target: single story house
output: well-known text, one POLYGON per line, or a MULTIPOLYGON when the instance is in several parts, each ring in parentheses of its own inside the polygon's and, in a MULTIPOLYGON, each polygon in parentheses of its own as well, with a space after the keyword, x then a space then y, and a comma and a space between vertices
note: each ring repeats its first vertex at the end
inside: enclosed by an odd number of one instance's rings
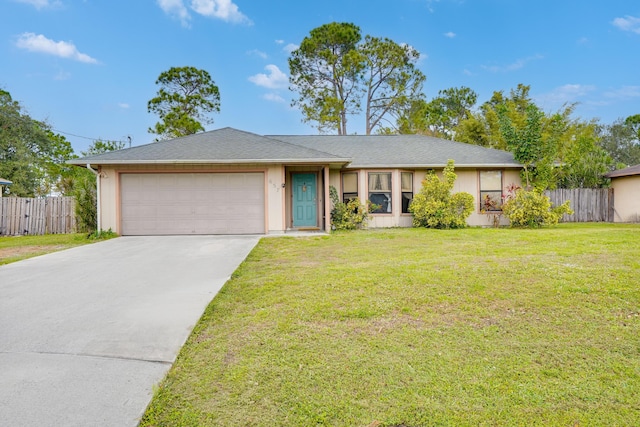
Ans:
POLYGON ((74 160, 68 163, 89 168, 97 174, 99 227, 110 229, 122 235, 203 234, 276 234, 294 230, 330 230, 330 186, 335 187, 343 201, 357 196, 362 200, 370 200, 379 207, 371 216, 369 227, 409 227, 413 222, 408 206, 429 170, 441 171, 450 159, 454 160, 457 177, 454 191, 467 191, 476 197, 476 209, 467 222, 471 225, 489 225, 486 215, 481 212, 480 199, 490 196, 499 202, 505 187, 513 183, 520 184, 520 166, 508 152, 421 135, 330 136, 259 135, 230 128, 225 128, 74 160))
POLYGON ((640 222, 640 165, 637 165, 610 172, 604 176, 611 179, 611 186, 614 190, 614 222, 640 222))

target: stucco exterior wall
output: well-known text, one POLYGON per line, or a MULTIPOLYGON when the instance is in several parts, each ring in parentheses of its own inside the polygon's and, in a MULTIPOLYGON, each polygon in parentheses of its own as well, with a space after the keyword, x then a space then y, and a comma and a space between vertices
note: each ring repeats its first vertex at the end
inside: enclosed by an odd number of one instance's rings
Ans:
MULTIPOLYGON (((288 182, 292 171, 313 170, 319 174, 320 182, 324 181, 321 168, 317 166, 299 167, 286 167, 282 165, 272 165, 246 164, 244 165, 124 165, 115 167, 107 166, 100 168, 100 184, 101 226, 103 230, 111 229, 120 234, 120 188, 119 177, 121 173, 153 173, 204 172, 208 173, 221 172, 263 172, 265 176, 265 229, 272 234, 284 233, 288 228, 291 207, 287 197, 290 186, 288 182)), ((427 170, 375 169, 345 170, 331 169, 329 173, 328 183, 336 188, 342 197, 342 173, 355 171, 358 175, 358 193, 362 202, 368 198, 368 172, 390 172, 392 176, 392 213, 371 214, 369 227, 410 227, 412 223, 412 215, 402 213, 401 190, 401 172, 413 172, 413 194, 419 192, 427 170)), ((491 222, 487 215, 480 213, 479 198, 479 170, 472 170, 456 170, 457 179, 454 185, 454 192, 464 191, 474 195, 474 211, 467 221, 471 226, 490 226, 491 222)), ((616 209, 620 214, 620 221, 638 220, 640 213, 640 197, 626 196, 618 196, 625 192, 629 193, 640 188, 640 177, 633 177, 630 184, 622 178, 614 181, 621 189, 616 189, 616 209)), ((521 186, 519 170, 503 170, 503 189, 513 183, 521 186)), ((319 203, 324 204, 323 196, 319 185, 319 203)), ((319 205, 319 215, 323 215, 324 206, 319 205)), ((507 220, 503 218, 503 223, 507 225, 507 220)))
POLYGON ((611 186, 614 190, 614 222, 640 222, 640 177, 639 175, 625 177, 613 178, 611 182, 611 186))
POLYGON ((283 185, 286 181, 284 166, 280 165, 268 167, 266 175, 266 183, 267 187, 266 198, 267 205, 266 209, 267 223, 267 229, 268 233, 282 233, 285 229, 285 188, 283 185))
MULTIPOLYGON (((428 171, 424 170, 375 169, 365 170, 332 171, 330 183, 335 186, 341 196, 341 174, 347 172, 356 172, 358 176, 358 190, 361 201, 367 200, 368 194, 367 172, 392 172, 392 213, 370 214, 369 228, 388 227, 412 227, 412 215, 402 213, 401 202, 401 172, 413 172, 413 194, 419 193, 423 181, 428 171)), ((480 213, 479 184, 479 170, 473 169, 471 170, 456 170, 457 179, 454 185, 453 192, 469 192, 474 198, 474 210, 467 222, 472 226, 488 226, 492 225, 492 219, 486 214, 480 213)), ((503 184, 503 192, 506 192, 506 187, 512 184, 521 185, 519 170, 503 170, 502 178, 503 184)), ((503 225, 508 224, 508 220, 503 217, 501 221, 503 225)), ((442 171, 436 172, 442 179, 442 171)))

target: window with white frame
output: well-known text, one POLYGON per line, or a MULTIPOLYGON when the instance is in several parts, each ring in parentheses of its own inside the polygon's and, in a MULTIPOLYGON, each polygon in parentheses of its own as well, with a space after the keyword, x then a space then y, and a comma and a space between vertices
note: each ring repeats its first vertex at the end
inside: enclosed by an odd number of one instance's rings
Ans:
POLYGON ((370 172, 368 175, 368 200, 377 208, 371 212, 373 213, 392 213, 392 174, 389 172, 370 172))
POLYGON ((347 173, 342 173, 342 201, 345 203, 349 202, 349 201, 358 197, 358 174, 355 172, 351 172, 347 173))
POLYGON ((409 172, 401 172, 401 182, 402 204, 402 213, 409 213, 409 206, 413 198, 413 173, 409 172))
POLYGON ((480 211, 502 211, 502 171, 496 170, 479 172, 480 188, 480 211))

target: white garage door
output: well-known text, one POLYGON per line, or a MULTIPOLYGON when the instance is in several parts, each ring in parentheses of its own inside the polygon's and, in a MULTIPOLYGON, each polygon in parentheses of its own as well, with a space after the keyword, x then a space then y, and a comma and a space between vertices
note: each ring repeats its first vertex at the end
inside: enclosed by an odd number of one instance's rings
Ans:
POLYGON ((146 174, 120 174, 121 202, 121 231, 123 235, 168 235, 201 234, 261 234, 265 232, 264 173, 160 173, 146 174))

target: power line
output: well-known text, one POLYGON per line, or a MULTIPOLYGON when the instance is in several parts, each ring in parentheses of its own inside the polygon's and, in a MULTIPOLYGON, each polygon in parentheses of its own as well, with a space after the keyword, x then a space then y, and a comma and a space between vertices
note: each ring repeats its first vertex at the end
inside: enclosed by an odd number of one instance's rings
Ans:
POLYGON ((52 131, 66 135, 75 137, 94 141, 99 140, 109 141, 118 142, 124 143, 126 141, 122 140, 112 139, 97 138, 93 138, 79 135, 67 132, 62 131, 57 129, 51 128, 52 131))
POLYGON ((42 124, 44 129, 48 129, 55 132, 66 135, 84 139, 94 141, 98 140, 116 142, 124 143, 128 141, 129 144, 131 144, 131 137, 127 135, 127 141, 120 139, 113 139, 95 138, 79 135, 72 133, 59 130, 49 126, 44 122, 39 121, 31 118, 31 117, 23 115, 22 113, 18 113, 17 117, 0 110, 0 115, 12 119, 16 119, 22 121, 26 123, 34 122, 42 124))

